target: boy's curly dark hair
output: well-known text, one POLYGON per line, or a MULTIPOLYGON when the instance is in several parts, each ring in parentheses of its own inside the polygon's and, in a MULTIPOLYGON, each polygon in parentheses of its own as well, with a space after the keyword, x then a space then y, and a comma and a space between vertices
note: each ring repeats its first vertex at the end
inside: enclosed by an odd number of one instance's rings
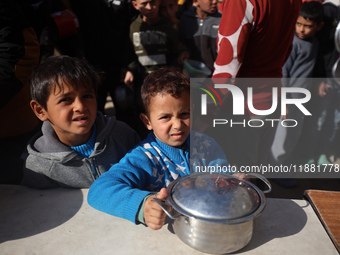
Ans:
POLYGON ((190 92, 190 82, 188 78, 183 74, 174 68, 168 67, 164 67, 155 71, 150 74, 145 78, 141 88, 141 95, 145 113, 148 114, 148 108, 150 103, 150 99, 158 94, 169 94, 175 98, 179 98, 184 91, 191 93, 190 92))

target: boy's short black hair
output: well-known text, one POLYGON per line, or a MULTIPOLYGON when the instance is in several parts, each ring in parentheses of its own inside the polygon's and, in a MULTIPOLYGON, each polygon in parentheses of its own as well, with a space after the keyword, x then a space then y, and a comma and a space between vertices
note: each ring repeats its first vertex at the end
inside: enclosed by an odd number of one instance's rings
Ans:
POLYGON ((150 74, 145 78, 141 88, 141 95, 145 113, 149 114, 148 113, 148 108, 150 103, 150 99, 158 94, 169 94, 175 98, 179 98, 184 91, 191 93, 190 92, 190 82, 188 78, 183 74, 174 68, 168 67, 164 67, 155 71, 150 74))
POLYGON ((304 2, 302 5, 299 15, 303 17, 304 19, 313 21, 317 23, 323 22, 324 15, 323 4, 317 1, 310 1, 308 2, 304 2))
POLYGON ((83 86, 89 89, 93 89, 96 95, 97 94, 97 90, 101 80, 100 78, 100 74, 91 67, 85 60, 68 56, 52 56, 43 60, 32 73, 30 80, 30 91, 32 100, 36 100, 43 108, 47 110, 47 101, 50 94, 53 91, 58 87, 62 90, 64 83, 72 87, 77 90, 78 88, 83 86))

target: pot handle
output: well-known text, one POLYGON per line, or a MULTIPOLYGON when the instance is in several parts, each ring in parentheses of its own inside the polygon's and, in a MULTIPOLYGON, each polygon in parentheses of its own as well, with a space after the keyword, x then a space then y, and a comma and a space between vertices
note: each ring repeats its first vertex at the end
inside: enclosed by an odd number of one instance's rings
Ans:
POLYGON ((171 206, 172 205, 169 205, 165 199, 161 199, 154 197, 153 199, 163 210, 170 218, 174 220, 180 216, 180 214, 175 211, 171 206), (165 206, 169 206, 170 208, 170 210, 167 210, 169 209, 165 206))
POLYGON ((255 173, 248 173, 247 172, 246 177, 251 176, 255 177, 263 181, 268 187, 268 189, 264 191, 261 192, 266 193, 267 193, 271 192, 272 188, 270 182, 263 176, 259 174, 255 173))

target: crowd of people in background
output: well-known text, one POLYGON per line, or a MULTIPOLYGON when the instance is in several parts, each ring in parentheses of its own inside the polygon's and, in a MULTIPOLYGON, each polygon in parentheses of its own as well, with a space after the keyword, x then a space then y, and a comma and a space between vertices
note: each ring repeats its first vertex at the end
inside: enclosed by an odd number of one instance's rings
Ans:
MULTIPOLYGON (((0 174, 0 183, 17 184, 21 182, 23 166, 27 156, 26 145, 41 126, 30 106, 29 80, 34 67, 40 62, 53 55, 63 55, 83 59, 102 76, 97 95, 97 110, 104 114, 108 95, 112 97, 116 118, 135 130, 141 139, 146 138, 148 132, 139 117, 143 110, 140 89, 146 76, 162 67, 170 65, 182 73, 185 60, 189 59, 201 62, 211 71, 208 77, 223 78, 283 77, 290 78, 322 78, 321 82, 308 88, 312 94, 312 99, 308 107, 312 112, 313 118, 305 118, 299 129, 294 129, 295 134, 288 138, 287 130, 265 128, 257 130, 232 130, 220 141, 230 163, 237 164, 258 164, 263 162, 261 156, 270 156, 264 160, 273 164, 282 164, 293 160, 292 154, 302 159, 301 163, 327 164, 336 159, 340 151, 338 147, 340 114, 340 87, 332 78, 332 68, 338 58, 334 37, 340 14, 339 1, 275 0, 269 16, 258 6, 260 15, 253 17, 251 12, 242 13, 238 10, 241 5, 248 6, 251 0, 225 0, 221 2, 216 0, 30 0, 5 0, 0 3, 0 82, 2 88, 0 114, 2 121, 0 130, 1 154, 4 159, 0 174), (319 19, 300 13, 302 2, 312 6, 320 15, 319 19), (301 26, 314 31, 306 37, 299 30, 301 26), (234 53, 233 43, 240 48, 234 53), (293 41, 292 52, 290 46, 293 41)), ((268 84, 254 91, 258 99, 256 109, 270 109, 267 90, 276 85, 268 84)), ((276 111, 272 117, 280 118, 276 111)), ((294 114, 293 109, 287 114, 294 114)))

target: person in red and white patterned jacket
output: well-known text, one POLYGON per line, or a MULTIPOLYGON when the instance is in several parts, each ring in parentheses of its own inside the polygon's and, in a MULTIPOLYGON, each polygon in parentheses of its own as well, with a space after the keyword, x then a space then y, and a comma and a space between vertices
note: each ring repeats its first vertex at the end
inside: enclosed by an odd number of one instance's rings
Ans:
MULTIPOLYGON (((216 84, 225 82, 215 82, 215 78, 221 78, 225 81, 231 78, 261 78, 264 82, 259 79, 253 79, 252 85, 253 91, 253 105, 255 109, 262 110, 271 109, 273 96, 272 91, 273 87, 281 88, 278 79, 274 82, 270 82, 262 78, 281 78, 282 76, 282 68, 291 51, 292 40, 294 35, 295 25, 301 6, 301 0, 225 0, 219 7, 222 14, 217 41, 218 54, 214 66, 213 80, 216 84)), ((252 165, 260 163, 260 157, 268 151, 276 129, 271 127, 267 128, 265 124, 262 128, 230 128, 225 139, 236 139, 236 141, 229 140, 221 143, 230 144, 238 144, 239 148, 233 152, 226 152, 230 161, 241 166, 243 164, 252 165)), ((253 114, 246 105, 245 107, 246 111, 242 118, 247 120, 253 118, 253 114)), ((271 118, 279 118, 280 113, 276 111, 274 116, 255 116, 258 118, 262 117, 271 118)), ((242 89, 246 98, 247 85, 237 84, 238 87, 242 89)), ((228 95, 227 90, 221 92, 228 95)), ((224 99, 228 101, 228 96, 224 99)))

